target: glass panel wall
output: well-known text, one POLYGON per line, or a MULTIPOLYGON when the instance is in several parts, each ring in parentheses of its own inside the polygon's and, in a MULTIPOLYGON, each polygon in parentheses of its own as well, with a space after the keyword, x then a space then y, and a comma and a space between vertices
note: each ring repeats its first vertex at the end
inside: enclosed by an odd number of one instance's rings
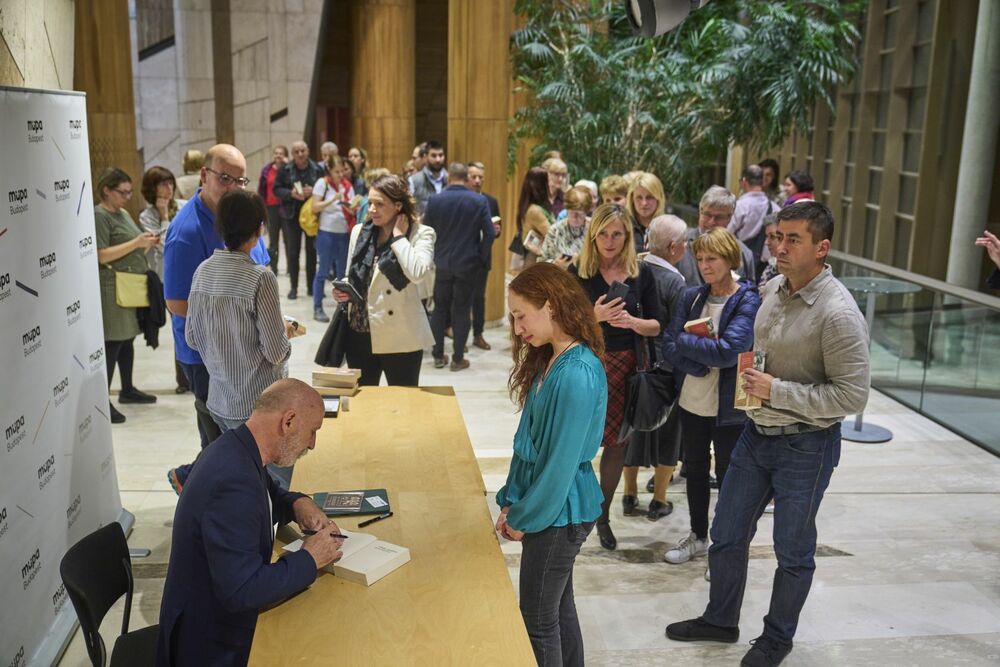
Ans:
MULTIPOLYGON (((872 387, 1000 456, 1000 307, 968 300, 926 286, 927 279, 888 268, 888 272, 854 263, 851 256, 838 253, 829 261, 837 278, 864 277, 885 284, 884 293, 876 295, 871 333, 872 387)), ((853 292, 863 313, 866 309, 866 294, 853 292)))

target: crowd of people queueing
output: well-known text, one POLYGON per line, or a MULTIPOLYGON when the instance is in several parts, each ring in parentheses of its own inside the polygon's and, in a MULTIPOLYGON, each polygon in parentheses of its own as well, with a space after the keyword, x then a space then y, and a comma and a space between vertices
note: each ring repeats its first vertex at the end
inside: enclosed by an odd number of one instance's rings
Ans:
MULTIPOLYGON (((757 520, 773 500, 778 569, 765 629, 743 661, 748 665, 776 665, 789 652, 814 569, 816 512, 839 457, 841 419, 864 408, 870 384, 866 325, 852 298, 825 263, 835 228, 829 209, 812 200, 809 174, 790 172, 779 196, 773 160, 745 168, 739 198, 720 186, 709 187, 699 203, 696 228, 669 213, 665 188, 655 175, 641 171, 568 186, 568 169, 558 154, 526 173, 518 203, 508 299, 513 362, 508 389, 522 410, 508 482, 497 494, 499 534, 522 543, 521 608, 539 664, 583 664, 583 644, 573 601, 572 570, 579 549, 595 526, 603 549, 618 547, 610 522, 610 504, 624 476, 623 513, 638 513, 638 469, 651 467, 653 498, 644 513, 653 522, 673 511, 666 492, 678 461, 685 463, 691 534, 663 554, 669 564, 708 555, 709 603, 703 616, 666 627, 673 640, 736 641, 748 551, 757 520), (628 378, 654 365, 673 374, 678 394, 669 418, 657 431, 623 436, 628 378), (764 368, 737 371, 737 355, 751 350, 765 354, 764 368), (737 410, 733 404, 738 385, 763 402, 756 411, 737 410), (712 458, 719 495, 714 520, 709 517, 712 458), (715 335, 691 333, 685 324, 707 317, 715 335), (600 449, 599 475, 590 465, 600 449)), ((229 144, 211 147, 198 170, 198 188, 181 199, 180 182, 158 166, 143 175, 141 193, 148 204, 135 225, 125 208, 132 194, 131 178, 119 169, 107 169, 98 182, 97 231, 109 383, 116 365, 121 373, 123 403, 156 401, 132 385, 133 338, 151 329, 136 308, 122 305, 118 273, 146 274, 171 315, 179 390, 193 392, 202 450, 224 433, 244 428, 270 387, 284 379, 297 324, 281 316, 277 282, 279 239, 283 234, 291 300, 298 297, 299 259, 304 236, 306 286, 317 321, 330 321, 322 303, 330 277, 348 282, 331 293, 347 320, 346 362, 362 371, 362 383, 417 386, 423 350, 431 348, 435 366, 464 370, 468 335, 482 348, 482 296, 501 219, 495 198, 481 195, 483 164, 446 163, 441 144, 418 145, 409 177, 369 168, 364 150, 353 147, 345 160, 326 144, 322 164, 312 161, 304 141, 276 148, 253 193, 243 153, 229 144), (307 202, 319 221, 313 236, 298 222, 307 202), (450 328, 453 346, 450 361, 443 346, 450 328)), ((294 457, 277 454, 265 462, 275 485, 287 490, 294 457)), ((193 463, 169 470, 168 478, 179 495, 193 472, 193 463)), ((111 405, 115 422, 125 418, 111 405)))

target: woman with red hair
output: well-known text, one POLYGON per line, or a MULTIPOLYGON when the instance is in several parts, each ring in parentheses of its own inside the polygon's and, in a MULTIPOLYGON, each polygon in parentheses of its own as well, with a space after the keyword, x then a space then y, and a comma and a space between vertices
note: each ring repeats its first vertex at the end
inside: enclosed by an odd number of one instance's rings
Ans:
POLYGON ((508 291, 514 366, 509 379, 509 389, 523 411, 514 440, 514 452, 506 484, 496 493, 501 512, 495 527, 502 537, 523 542, 519 577, 520 607, 538 665, 584 665, 583 642, 574 602, 572 576, 576 556, 601 513, 602 492, 591 463, 599 448, 603 431, 607 397, 605 373, 601 360, 605 343, 589 299, 573 275, 548 263, 537 263, 513 278, 508 291))

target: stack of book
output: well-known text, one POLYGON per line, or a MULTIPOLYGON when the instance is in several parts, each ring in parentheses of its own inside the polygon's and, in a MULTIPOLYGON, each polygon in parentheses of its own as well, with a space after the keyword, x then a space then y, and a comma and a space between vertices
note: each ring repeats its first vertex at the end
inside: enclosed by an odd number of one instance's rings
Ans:
POLYGON ((350 397, 358 393, 358 385, 361 371, 358 369, 323 367, 312 370, 312 386, 323 397, 350 397))

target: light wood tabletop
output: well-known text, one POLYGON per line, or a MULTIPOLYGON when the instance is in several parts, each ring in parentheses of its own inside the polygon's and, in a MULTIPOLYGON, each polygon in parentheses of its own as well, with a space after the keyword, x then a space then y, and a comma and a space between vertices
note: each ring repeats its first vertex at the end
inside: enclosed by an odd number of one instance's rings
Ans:
MULTIPOLYGON (((351 400, 350 411, 326 421, 317 438, 317 447, 296 464, 291 488, 306 492, 386 487, 394 516, 361 530, 410 549, 411 561, 368 588, 322 572, 311 588, 259 616, 250 665, 535 665, 534 659, 508 571, 496 539, 480 473, 453 391, 449 388, 378 388, 365 388, 351 400)), ((352 531, 367 517, 339 518, 338 525, 352 531)), ((284 530, 277 541, 275 555, 279 554, 284 530)))

